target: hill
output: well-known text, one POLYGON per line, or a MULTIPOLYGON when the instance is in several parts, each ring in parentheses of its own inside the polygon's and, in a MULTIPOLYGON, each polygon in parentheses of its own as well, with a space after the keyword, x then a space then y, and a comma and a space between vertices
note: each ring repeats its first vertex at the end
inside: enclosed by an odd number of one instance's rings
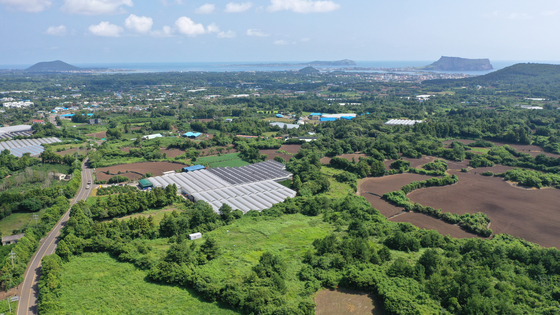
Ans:
POLYGON ((507 94, 513 94, 528 97, 542 97, 552 99, 556 99, 560 98, 560 65, 526 63, 524 64, 516 64, 511 66, 485 75, 461 79, 431 80, 422 82, 426 85, 435 85, 441 87, 445 87, 472 86, 476 85, 498 87, 501 89, 508 90, 507 94))
POLYGON ((344 59, 345 60, 333 61, 315 61, 308 63, 308 65, 317 66, 352 66, 357 64, 352 60, 344 59))
POLYGON ((25 70, 27 72, 59 72, 74 71, 78 71, 83 70, 83 69, 66 63, 62 61, 58 60, 57 61, 45 62, 40 62, 32 66, 25 70))
POLYGON ((303 68, 298 71, 299 73, 306 74, 318 74, 320 71, 310 66, 303 68))
POLYGON ((424 70, 447 71, 479 71, 492 70, 493 68, 490 63, 489 59, 470 59, 455 57, 450 57, 442 56, 439 60, 427 66, 420 68, 424 70))

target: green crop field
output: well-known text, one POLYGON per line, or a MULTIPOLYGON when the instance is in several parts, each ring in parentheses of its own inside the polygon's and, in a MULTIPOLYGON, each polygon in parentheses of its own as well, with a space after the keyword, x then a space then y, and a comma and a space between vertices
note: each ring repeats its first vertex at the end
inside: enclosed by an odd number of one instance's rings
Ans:
POLYGON ((207 302, 195 294, 193 290, 170 286, 151 283, 146 281, 147 271, 139 270, 131 264, 118 262, 107 253, 86 253, 80 257, 76 257, 64 266, 60 299, 61 311, 56 314, 184 314, 233 315, 238 313, 222 307, 216 303, 207 302))
POLYGON ((231 160, 218 162, 210 163, 210 166, 213 167, 237 167, 249 165, 251 164, 247 162, 240 159, 234 159, 236 160, 231 160))
POLYGON ((239 159, 239 157, 238 153, 229 153, 231 154, 227 154, 215 156, 202 157, 198 159, 197 158, 197 162, 204 163, 208 163, 219 162, 223 161, 239 159))

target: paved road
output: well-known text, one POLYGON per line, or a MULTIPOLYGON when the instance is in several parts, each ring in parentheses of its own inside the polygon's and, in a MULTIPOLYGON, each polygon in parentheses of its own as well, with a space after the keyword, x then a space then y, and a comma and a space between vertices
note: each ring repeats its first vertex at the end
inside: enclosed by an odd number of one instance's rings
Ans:
MULTIPOLYGON (((37 252, 33 257, 26 271, 17 311, 18 315, 38 314, 38 307, 37 303, 38 293, 38 282, 41 270, 41 261, 43 257, 54 253, 56 249, 59 240, 58 237, 62 228, 65 226, 70 214, 70 210, 68 210, 61 219, 51 231, 39 248, 37 252)), ((86 167, 87 159, 82 168, 82 183, 76 197, 71 203, 72 206, 79 201, 79 200, 86 200, 91 190, 86 188, 88 181, 93 181, 92 176, 92 170, 86 167)))

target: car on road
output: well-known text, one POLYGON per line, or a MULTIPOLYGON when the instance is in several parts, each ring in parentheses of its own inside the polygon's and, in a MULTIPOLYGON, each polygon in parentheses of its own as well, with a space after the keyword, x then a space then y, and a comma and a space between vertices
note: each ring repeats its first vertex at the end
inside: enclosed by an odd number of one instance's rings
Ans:
POLYGON ((90 187, 90 185, 88 185, 87 184, 86 189, 89 189, 90 187))

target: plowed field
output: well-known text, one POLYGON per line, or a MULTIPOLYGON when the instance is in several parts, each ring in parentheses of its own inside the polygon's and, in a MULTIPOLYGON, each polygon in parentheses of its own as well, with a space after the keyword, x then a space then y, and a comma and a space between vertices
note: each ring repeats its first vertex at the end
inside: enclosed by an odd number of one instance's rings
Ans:
POLYGON ((460 214, 482 212, 487 214, 491 220, 491 229, 496 233, 507 233, 547 247, 560 247, 560 190, 554 189, 525 189, 514 187, 500 178, 482 176, 478 173, 487 169, 494 171, 498 168, 480 168, 464 173, 452 171, 450 172, 459 176, 459 183, 450 186, 440 187, 433 187, 414 191, 408 195, 410 199, 423 205, 441 209, 445 212, 460 214))
POLYGON ((384 315, 382 303, 376 297, 366 293, 362 292, 339 288, 336 290, 325 290, 318 292, 315 298, 316 308, 315 315, 338 315, 342 314, 357 315, 384 315))
POLYGON ((289 161, 297 152, 299 152, 301 145, 295 145, 291 144, 293 145, 283 145, 278 149, 274 149, 260 150, 260 154, 264 154, 268 155, 267 160, 273 160, 275 156, 279 156, 283 158, 284 158, 285 161, 289 161), (283 150, 289 153, 291 154, 278 153, 279 150, 283 150))
POLYGON ((106 180, 110 179, 113 175, 109 175, 104 172, 108 171, 113 174, 118 174, 119 170, 121 172, 121 176, 127 177, 133 179, 138 179, 142 176, 135 173, 126 173, 127 170, 132 171, 143 174, 151 173, 155 176, 159 176, 166 171, 177 170, 187 166, 182 164, 166 162, 143 162, 139 163, 123 164, 113 166, 96 169, 96 180, 106 180))
POLYGON ((407 222, 412 224, 420 228, 434 230, 438 231, 441 235, 448 235, 455 238, 465 238, 480 237, 475 234, 470 233, 465 231, 456 225, 449 224, 443 221, 421 213, 408 212, 395 216, 388 220, 395 222, 407 222))
MULTIPOLYGON (((336 157, 344 158, 350 161, 353 159, 357 162, 359 162, 359 158, 361 157, 364 158, 368 157, 364 154, 360 153, 357 153, 353 154, 344 154, 336 157)), ((329 164, 332 157, 324 157, 319 161, 323 164, 329 164)))

